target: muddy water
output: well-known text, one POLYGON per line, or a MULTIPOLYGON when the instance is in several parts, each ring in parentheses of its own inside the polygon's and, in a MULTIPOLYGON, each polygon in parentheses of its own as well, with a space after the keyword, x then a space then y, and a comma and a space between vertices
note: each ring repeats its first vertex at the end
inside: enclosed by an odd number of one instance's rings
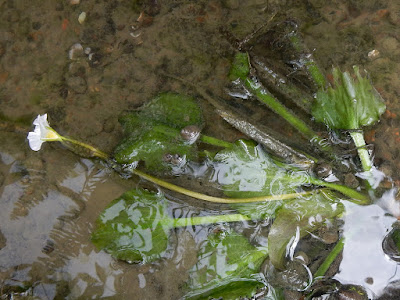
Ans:
MULTIPOLYGON (((376 87, 384 98, 388 109, 379 124, 367 130, 367 141, 374 145, 376 165, 394 180, 386 182, 388 186, 399 183, 400 106, 397 97, 400 84, 400 5, 395 1, 325 1, 234 1, 79 1, 22 1, 0 0, 0 158, 0 284, 3 297, 10 294, 47 299, 64 298, 177 299, 182 296, 181 286, 187 279, 186 271, 196 260, 192 235, 176 231, 176 248, 171 258, 151 265, 130 265, 113 260, 107 253, 97 251, 89 240, 97 216, 107 204, 127 190, 141 184, 135 179, 124 180, 97 161, 82 159, 56 144, 44 144, 40 152, 30 151, 25 137, 36 114, 48 113, 51 125, 61 133, 92 144, 110 153, 123 135, 117 120, 121 112, 138 107, 162 91, 193 92, 180 83, 163 77, 161 71, 185 78, 223 96, 230 57, 235 49, 231 40, 244 38, 266 23, 291 17, 298 21, 305 40, 323 69, 328 70, 332 64, 345 68, 359 63, 367 69, 376 87), (87 13, 86 19, 80 25, 78 18, 82 11, 87 13)), ((379 249, 382 237, 396 219, 377 206, 365 208, 348 207, 364 230, 344 249, 342 270, 336 277, 341 281, 365 286, 370 292, 369 296, 379 295, 389 283, 399 279, 396 264, 388 260, 379 249)), ((206 133, 228 141, 242 136, 220 119, 203 99, 199 98, 206 117, 206 133)), ((275 127, 284 127, 279 119, 269 118, 275 127)))

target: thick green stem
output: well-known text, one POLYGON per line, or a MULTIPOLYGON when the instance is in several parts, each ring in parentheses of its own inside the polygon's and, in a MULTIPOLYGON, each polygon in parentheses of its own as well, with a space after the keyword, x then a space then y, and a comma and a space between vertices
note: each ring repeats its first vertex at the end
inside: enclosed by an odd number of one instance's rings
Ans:
POLYGON ((369 172, 371 170, 372 164, 371 160, 370 159, 368 151, 366 148, 366 144, 364 138, 363 133, 358 131, 351 131, 350 134, 357 148, 358 154, 361 161, 362 167, 365 172, 369 172))
POLYGON ((312 177, 310 179, 310 183, 315 184, 313 185, 318 185, 327 187, 337 191, 349 197, 349 201, 353 202, 357 204, 365 205, 370 204, 370 199, 366 196, 360 193, 355 190, 343 185, 336 184, 328 182, 312 177))
POLYGON ((276 113, 286 120, 290 124, 295 128, 309 140, 316 144, 318 147, 327 152, 331 155, 332 151, 331 147, 320 137, 303 121, 291 112, 282 104, 276 99, 267 91, 261 86, 261 84, 248 77, 244 81, 246 88, 258 98, 262 102, 272 109, 276 113))
POLYGON ((228 148, 232 146, 233 145, 232 143, 209 136, 201 134, 200 137, 200 141, 207 144, 216 146, 221 147, 228 148))
POLYGON ((226 222, 234 222, 251 220, 251 218, 241 214, 225 214, 227 215, 205 216, 200 217, 184 218, 174 219, 173 222, 173 227, 182 227, 198 225, 207 224, 212 224, 226 222))
POLYGON ((329 268, 343 249, 344 245, 344 238, 341 238, 329 254, 324 261, 320 266, 316 272, 315 271, 314 278, 316 278, 322 276, 324 276, 326 272, 327 272, 329 268))

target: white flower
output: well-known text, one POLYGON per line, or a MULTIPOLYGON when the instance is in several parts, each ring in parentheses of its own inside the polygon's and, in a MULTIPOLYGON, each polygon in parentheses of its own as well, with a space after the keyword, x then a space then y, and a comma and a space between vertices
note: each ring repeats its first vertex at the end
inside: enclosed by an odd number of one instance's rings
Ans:
POLYGON ((50 141, 62 141, 62 137, 53 129, 50 126, 47 120, 47 114, 42 115, 38 115, 36 119, 33 121, 33 125, 35 125, 34 131, 29 133, 27 137, 29 144, 30 148, 35 151, 39 151, 43 142, 50 141))

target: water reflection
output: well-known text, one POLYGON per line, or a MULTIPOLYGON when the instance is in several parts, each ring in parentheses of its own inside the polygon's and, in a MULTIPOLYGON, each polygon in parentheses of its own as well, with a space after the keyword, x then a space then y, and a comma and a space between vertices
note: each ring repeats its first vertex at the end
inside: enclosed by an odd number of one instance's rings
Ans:
POLYGON ((122 270, 114 269, 112 268, 113 264, 113 260, 110 255, 109 255, 104 252, 97 253, 93 250, 88 253, 86 253, 81 249, 76 257, 70 258, 66 266, 61 270, 66 277, 65 279, 70 282, 71 291, 67 298, 68 299, 74 299, 85 296, 85 297, 94 296, 101 298, 113 296, 116 294, 115 281, 118 275, 122 275, 122 270))
POLYGON ((334 278, 338 280, 342 283, 348 283, 362 285, 369 291, 369 297, 378 296, 382 293, 384 289, 389 283, 400 279, 400 272, 399 265, 387 257, 383 251, 382 246, 382 241, 391 228, 397 218, 390 216, 378 205, 360 206, 344 201, 343 203, 346 207, 346 212, 344 219, 343 233, 345 238, 345 244, 343 252, 343 258, 341 263, 339 272, 334 278))

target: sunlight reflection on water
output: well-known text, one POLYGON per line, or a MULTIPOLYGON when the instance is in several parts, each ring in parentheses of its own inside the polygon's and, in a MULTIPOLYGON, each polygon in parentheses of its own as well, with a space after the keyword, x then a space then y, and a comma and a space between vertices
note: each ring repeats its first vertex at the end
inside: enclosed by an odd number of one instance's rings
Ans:
POLYGON ((389 216, 379 205, 360 206, 344 200, 343 203, 346 207, 346 212, 344 218, 344 224, 343 228, 344 232, 345 242, 342 261, 340 265, 340 271, 334 278, 343 283, 359 284, 367 288, 370 293, 370 298, 374 295, 380 295, 384 289, 389 283, 400 279, 399 265, 387 257, 383 251, 382 246, 382 241, 384 237, 390 230, 396 218, 389 216), (372 278, 373 282, 366 283, 367 278, 372 278))

